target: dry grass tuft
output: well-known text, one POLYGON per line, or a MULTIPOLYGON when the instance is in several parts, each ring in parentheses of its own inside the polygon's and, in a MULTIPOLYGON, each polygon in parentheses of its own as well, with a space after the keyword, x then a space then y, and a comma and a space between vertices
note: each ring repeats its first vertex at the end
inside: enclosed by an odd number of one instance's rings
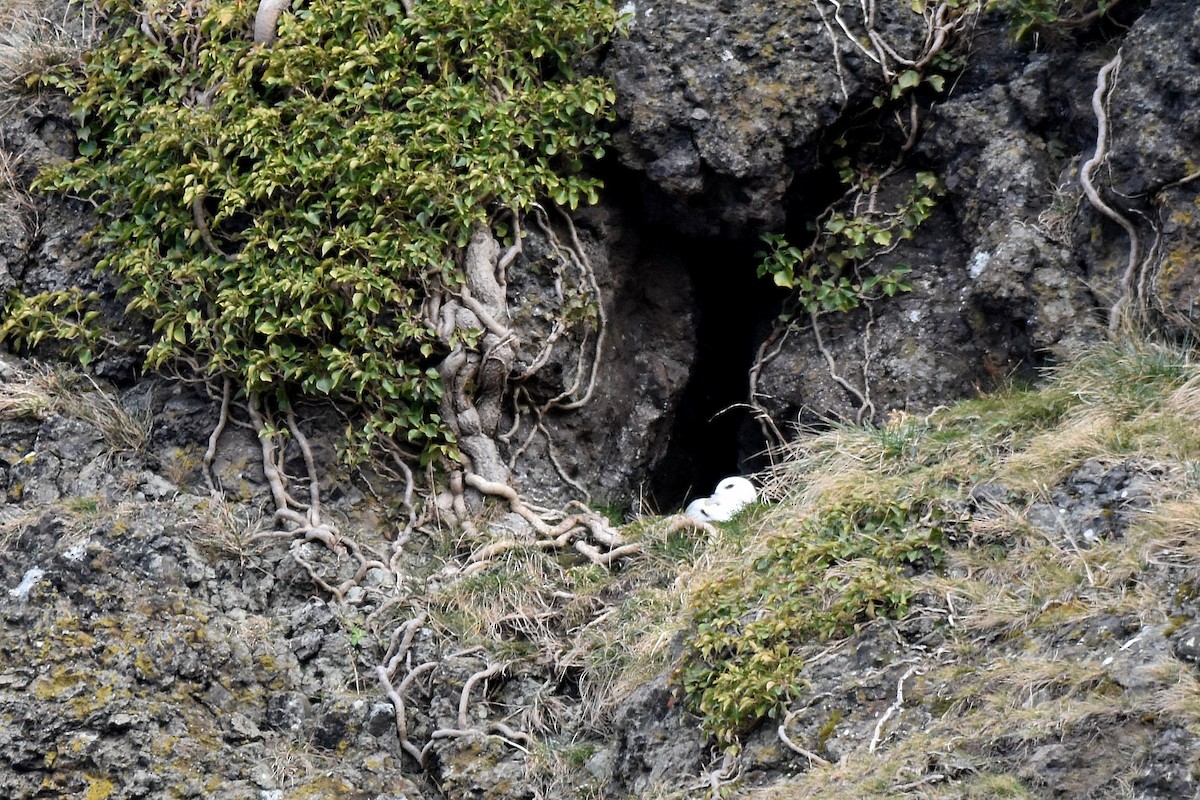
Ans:
POLYGON ((43 509, 31 509, 13 506, 0 507, 0 555, 7 554, 15 543, 20 534, 39 520, 46 511, 43 509))
POLYGON ((1086 460, 1111 452, 1110 437, 1117 420, 1106 410, 1085 407, 1070 415, 1061 425, 1037 435, 1021 449, 1003 462, 999 478, 1035 487, 1053 485, 1067 476, 1086 460))
POLYGON ((34 89, 38 76, 60 65, 80 66, 83 54, 98 40, 97 13, 93 3, 83 0, 0 0, 0 91, 14 99, 9 102, 16 104, 21 96, 34 89))
POLYGON ((1200 575, 1200 498, 1194 496, 1170 499, 1156 506, 1144 519, 1139 527, 1140 535, 1135 542, 1138 547, 1138 555, 1147 566, 1184 571, 1200 575))
POLYGON ((40 228, 40 210, 28 191, 30 166, 26 162, 29 154, 24 150, 13 152, 0 141, 0 212, 6 213, 27 240, 38 236, 40 228))
POLYGON ((244 562, 250 549, 250 537, 254 534, 268 529, 270 522, 261 508, 229 502, 223 494, 215 494, 197 507, 196 512, 189 521, 190 536, 198 546, 215 548, 219 552, 232 555, 244 562))
MULTIPOLYGON (((836 764, 815 767, 783 784, 738 794, 746 798, 1038 797, 1018 754, 1072 738, 1093 742, 1094 731, 1118 731, 1135 738, 1146 721, 1195 730, 1200 713, 1200 687, 1193 671, 1162 646, 1164 632, 1177 623, 1180 580, 1200 572, 1200 367, 1187 350, 1142 342, 1100 346, 1052 373, 1041 389, 1013 389, 939 410, 927 417, 897 417, 881 428, 837 427, 803 436, 782 454, 767 479, 767 495, 777 500, 751 536, 725 536, 712 544, 687 575, 688 586, 701 586, 724 574, 742 574, 764 558, 759 542, 804 532, 802 522, 837 503, 923 497, 943 508, 963 508, 970 521, 950 533, 939 568, 915 576, 920 610, 941 621, 937 663, 911 689, 908 714, 929 714, 920 730, 895 727, 878 751, 866 753, 879 710, 851 712, 838 728, 866 732, 842 741, 836 764), (1104 468, 1123 466, 1136 476, 1137 504, 1103 510, 1121 518, 1119 533, 1088 542, 1067 528, 1045 529, 1045 512, 1034 522, 1030 511, 1072 502, 1065 481, 1087 461, 1104 468), (955 773, 946 766, 967 752, 981 767, 955 773)), ((1114 763, 1101 781, 1112 796, 1137 775, 1138 763, 1114 763)))
POLYGON ((44 419, 56 414, 95 425, 115 454, 125 452, 143 452, 149 443, 152 421, 148 412, 130 412, 111 394, 103 389, 89 376, 60 367, 53 368, 34 364, 24 368, 13 368, 8 380, 0 383, 0 419, 14 419, 24 417, 44 419))

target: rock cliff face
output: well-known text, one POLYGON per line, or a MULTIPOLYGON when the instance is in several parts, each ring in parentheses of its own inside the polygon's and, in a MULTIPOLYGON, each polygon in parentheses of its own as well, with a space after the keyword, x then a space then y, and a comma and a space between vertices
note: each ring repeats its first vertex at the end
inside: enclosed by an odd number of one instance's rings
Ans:
MULTIPOLYGON (((621 162, 644 175, 650 196, 663 200, 653 211, 692 236, 743 236, 782 226, 787 211, 785 198, 796 179, 814 171, 819 145, 848 110, 869 103, 883 81, 879 67, 833 29, 840 22, 859 29, 863 11, 849 4, 835 16, 833 6, 716 0, 629 3, 628 34, 617 41, 604 66, 618 88, 622 123, 619 144, 621 162)), ((875 22, 897 48, 907 53, 919 48, 925 35, 922 17, 898 11, 887 4, 875 22)))
MULTIPOLYGON (((583 411, 546 414, 542 432, 531 431, 530 419, 519 426, 504 448, 508 456, 523 455, 516 462, 517 480, 543 499, 581 499, 564 478, 581 482, 599 500, 614 502, 627 497, 660 465, 696 353, 696 312, 688 269, 679 256, 654 240, 631 219, 630 211, 610 205, 585 210, 577 224, 603 299, 606 327, 598 359, 598 389, 583 411)), ((534 231, 510 274, 509 300, 523 343, 523 363, 529 364, 553 333, 553 314, 562 311, 550 273, 538 265, 546 256, 546 242, 534 231)), ((527 388, 532 401, 542 405, 569 388, 581 370, 574 353, 586 343, 565 340, 550 353, 550 368, 527 388)), ((509 414, 505 428, 518 421, 509 414)))
MULTIPOLYGON (((1079 166, 1095 151, 1097 120, 1090 103, 1099 68, 1120 48, 1130 63, 1114 84, 1110 193, 1144 203, 1135 217, 1147 251, 1156 235, 1165 238, 1164 249, 1141 268, 1167 306, 1188 280, 1161 261, 1186 262, 1177 250, 1191 240, 1188 186, 1180 186, 1179 211, 1149 213, 1155 188, 1139 176, 1162 172, 1161 187, 1187 177, 1192 74, 1186 52, 1150 86, 1145 63, 1164 57, 1163 31, 1194 25, 1188 9, 1155 2, 1141 18, 1131 9, 1118 22, 1133 27, 1122 42, 1118 28, 1092 31, 1088 40, 1051 42, 1043 47, 1014 46, 1004 20, 988 16, 956 31, 958 53, 970 53, 945 96, 921 97, 919 141, 906 163, 939 174, 948 189, 937 214, 884 260, 913 267, 912 293, 847 314, 823 316, 821 342, 806 324, 761 364, 760 403, 783 424, 860 416, 864 398, 877 419, 893 408, 923 409, 1044 363, 1057 348, 1068 349, 1094 336, 1116 298, 1120 258, 1127 252, 1117 229, 1086 202, 1078 181, 1079 166), (1172 105, 1172 122, 1160 122, 1165 104, 1172 105)), ((859 10, 818 3, 765 10, 752 3, 636 3, 629 36, 616 45, 607 65, 622 95, 622 161, 641 173, 648 207, 674 227, 693 236, 746 236, 764 229, 802 228, 803 216, 830 194, 828 139, 853 135, 872 99, 886 89, 885 72, 843 32, 868 37, 859 10)), ((909 54, 920 49, 919 16, 895 12, 875 19, 869 32, 909 54)), ((887 135, 875 126, 857 136, 887 135)))
MULTIPOLYGON (((1124 215, 1138 235, 1140 259, 1135 280, 1144 300, 1168 319, 1168 326, 1177 333, 1190 332, 1196 320, 1196 299, 1200 291, 1196 269, 1200 229, 1196 214, 1198 166, 1196 144, 1200 131, 1200 73, 1200 56, 1194 43, 1200 30, 1200 12, 1187 2, 1155 2, 1133 26, 1121 45, 1122 62, 1114 82, 1110 104, 1111 141, 1109 163, 1112 203, 1124 215)), ((1127 263, 1128 235, 1106 219, 1093 221, 1104 226, 1106 240, 1115 241, 1114 252, 1086 250, 1090 275, 1119 276, 1127 263)))
MULTIPOLYGON (((1132 290, 1155 318, 1169 317, 1176 332, 1189 328, 1195 292, 1192 260, 1196 97, 1194 55, 1185 44, 1196 23, 1193 8, 1161 2, 1121 9, 1112 23, 1086 30, 1077 38, 1014 46, 1006 23, 993 14, 955 32, 964 65, 944 96, 921 97, 920 138, 906 164, 941 175, 947 190, 936 215, 883 261, 913 267, 911 294, 847 314, 822 317, 823 343, 804 325, 762 364, 759 401, 783 424, 860 416, 861 401, 830 373, 852 383, 879 419, 890 409, 928 407, 1030 369, 1099 334, 1120 294, 1129 251, 1129 235, 1089 203, 1080 185, 1079 169, 1095 152, 1098 121, 1092 102, 1099 69, 1119 51, 1124 59, 1103 101, 1110 115, 1106 165, 1097 178, 1100 194, 1131 222, 1140 244, 1132 290), (836 358, 832 368, 821 344, 836 358)), ((802 229, 803 217, 830 192, 828 139, 853 135, 872 99, 887 87, 879 67, 841 31, 867 35, 859 10, 814 3, 765 10, 752 3, 642 3, 635 4, 629 37, 616 44, 607 66, 620 91, 622 162, 640 172, 648 214, 693 237, 749 236, 761 230, 802 229)), ((913 14, 875 19, 872 31, 905 53, 920 47, 913 14)), ((887 136, 873 126, 857 136, 887 136)))
MULTIPOLYGON (((886 3, 868 20, 857 3, 768 3, 751 0, 639 0, 628 5, 629 27, 601 62, 620 98, 611 193, 575 219, 603 299, 607 322, 595 400, 578 412, 549 414, 529 436, 506 443, 520 488, 546 503, 581 498, 627 506, 649 489, 651 502, 670 508, 714 476, 746 464, 762 442, 750 417, 710 419, 734 402, 753 402, 783 431, 833 418, 882 420, 893 410, 923 411, 1024 374, 1102 333, 1122 302, 1173 336, 1194 334, 1200 285, 1200 12, 1190 0, 1126 1, 1111 16, 1039 41, 1014 44, 1006 21, 992 14, 965 22, 948 36, 945 91, 923 88, 902 133, 872 102, 896 84, 902 61, 888 74, 871 32, 905 60, 925 49, 932 28, 905 3, 886 3), (845 312, 778 320, 786 296, 752 276, 759 232, 803 235, 841 191, 835 177, 841 152, 877 142, 883 167, 900 154, 881 197, 927 170, 946 187, 931 217, 872 266, 910 266, 911 291, 845 312), (1099 126, 1107 126, 1106 154, 1089 175, 1109 213, 1089 202, 1079 176, 1095 158, 1099 126), (1095 109, 1098 73, 1119 54, 1119 63, 1095 109)), ((490 667, 476 647, 441 653, 430 629, 414 626, 397 665, 440 664, 412 678, 409 715, 381 690, 374 672, 402 643, 374 640, 380 615, 436 594, 465 553, 453 537, 402 542, 386 477, 331 479, 334 513, 357 532, 363 545, 411 576, 370 572, 343 598, 318 587, 356 577, 351 555, 248 535, 271 527, 256 516, 268 493, 252 434, 227 434, 216 464, 229 505, 210 500, 199 465, 219 404, 196 388, 137 375, 138 355, 113 350, 92 366, 108 395, 87 384, 62 384, 9 353, 0 368, 6 392, 0 411, 0 636, 0 794, 13 797, 509 798, 643 796, 675 777, 712 767, 709 747, 659 675, 629 697, 580 709, 589 690, 581 656, 533 652, 530 668, 507 667, 536 649, 537 633, 501 621, 513 659, 477 687, 489 700, 460 731, 470 681, 490 667), (588 746, 551 755, 491 724, 519 715, 564 738, 580 731, 588 746), (423 772, 407 744, 429 741, 423 772)), ((117 319, 124 305, 82 241, 95 221, 85 203, 24 193, 38 167, 73 153, 72 120, 64 100, 48 95, 9 104, 0 124, 6 186, 0 195, 0 292, 79 287, 99 292, 105 312, 117 319)), ((509 304, 527 342, 547 338, 544 312, 559 301, 536 266, 548 243, 534 235, 512 271, 509 304)), ((1166 770, 1145 796, 1194 790, 1195 742, 1178 732, 1146 752, 1166 770)), ((1079 764, 1065 770, 1066 754, 1047 746, 1024 769, 1060 796, 1081 796, 1079 764)), ((530 399, 545 402, 574 380, 578 342, 563 342, 530 399)), ((580 598, 547 594, 534 622, 581 636, 580 598)), ((772 737, 751 739, 763 784, 791 768, 772 737)), ((865 641, 859 651, 875 700, 894 690, 896 676, 870 669, 879 642, 865 641)), ((593 599, 595 616, 620 607, 621 586, 593 599)), ((1077 513, 1112 520, 1110 492, 1077 513)), ((1170 634, 1194 661, 1196 639, 1170 634)), ((329 456, 334 437, 314 437, 329 456)))
MULTIPOLYGON (((858 7, 816 3, 779 7, 746 2, 630 3, 627 33, 616 40, 601 65, 619 90, 612 191, 580 220, 611 323, 600 358, 600 399, 579 413, 550 415, 521 474, 527 489, 546 498, 579 495, 561 473, 601 501, 620 505, 650 489, 661 507, 671 507, 718 476, 744 466, 763 443, 736 404, 749 401, 769 413, 781 430, 826 419, 884 418, 891 409, 925 409, 1032 370, 1101 333, 1122 294, 1176 334, 1188 331, 1195 298, 1194 227, 1195 55, 1183 44, 1197 23, 1186 3, 1123 4, 1114 18, 1036 44, 1013 44, 1007 21, 994 14, 963 22, 946 37, 945 90, 917 92, 912 144, 880 192, 898 195, 917 169, 935 173, 946 187, 932 218, 873 262, 872 271, 909 266, 912 291, 843 313, 822 313, 816 327, 801 313, 784 329, 776 321, 787 294, 753 277, 759 232, 787 232, 802 246, 823 209, 845 189, 835 179, 836 162, 878 138, 876 158, 885 164, 900 146, 893 111, 875 113, 872 102, 894 87, 902 62, 887 67, 865 42, 872 36, 902 57, 921 53, 928 23, 915 13, 881 9, 868 24, 858 7), (1133 269, 1128 231, 1087 201, 1078 174, 1095 150, 1098 121, 1092 101, 1099 69, 1120 51, 1123 60, 1106 93, 1107 155, 1092 182, 1138 237, 1133 269), (633 420, 635 435, 610 437, 617 420, 633 420), (747 341, 719 354, 725 339, 747 341), (550 469, 548 446, 564 462, 550 469)), ((0 285, 31 292, 73 286, 97 291, 114 318, 123 306, 80 242, 94 221, 85 205, 9 192, 0 263, 0 285)), ((61 99, 46 94, 4 120, 3 137, 16 187, 26 185, 38 167, 71 151, 69 112, 61 99)), ((579 371, 566 341, 554 351, 550 382, 530 389, 552 397, 579 371)), ((98 374, 127 381, 137 357, 114 350, 94 366, 98 374)), ((513 292, 549 297, 533 276, 536 254, 518 266, 513 292)), ((522 338, 535 342, 544 336, 532 301, 522 338)))

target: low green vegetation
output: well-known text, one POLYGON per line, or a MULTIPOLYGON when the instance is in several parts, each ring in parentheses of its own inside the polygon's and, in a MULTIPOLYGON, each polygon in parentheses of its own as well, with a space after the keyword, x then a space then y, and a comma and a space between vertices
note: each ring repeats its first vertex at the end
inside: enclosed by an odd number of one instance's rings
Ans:
POLYGON ((463 647, 485 647, 520 672, 554 664, 552 686, 567 675, 588 712, 567 728, 547 723, 546 745, 604 741, 606 720, 630 692, 666 674, 680 704, 694 714, 716 748, 746 758, 745 742, 788 720, 793 736, 816 755, 839 763, 810 770, 782 788, 756 790, 750 797, 888 797, 945 758, 974 765, 931 795, 949 798, 1039 795, 992 753, 998 744, 1056 742, 1063 725, 1084 731, 1115 713, 1163 715, 1171 724, 1200 726, 1200 705, 1179 693, 1195 683, 1186 664, 1164 661, 1146 691, 1126 692, 1093 644, 1064 656, 1101 619, 1137 620, 1132 626, 1179 627, 1177 606, 1198 594, 1195 578, 1179 583, 1183 565, 1200 566, 1200 548, 1191 533, 1200 514, 1200 367, 1183 348, 1145 343, 1099 345, 1055 371, 1041 385, 1013 387, 919 416, 896 414, 880 427, 843 425, 799 436, 764 480, 770 503, 753 507, 711 532, 650 516, 625 525, 621 533, 644 550, 613 573, 566 553, 514 549, 485 570, 428 593, 431 620, 463 647), (1087 462, 1136 471, 1155 480, 1145 512, 1132 512, 1122 533, 1088 542, 1036 522, 1032 514, 1087 462), (901 707, 929 730, 888 736, 880 718, 904 670, 912 668, 901 707), (868 641, 871 668, 829 682, 829 660, 846 658, 868 641), (869 673, 886 675, 884 701, 864 702, 859 682, 869 673), (917 629, 926 645, 907 644, 901 631, 917 629), (878 724, 881 746, 866 752, 878 724))
MULTIPOLYGON (((932 709, 931 736, 908 738, 888 753, 853 758, 796 782, 815 797, 887 797, 905 770, 935 769, 919 765, 929 750, 965 748, 979 758, 1000 737, 1037 743, 1058 724, 1085 726, 1118 706, 1133 715, 1169 708, 1173 724, 1200 725, 1200 705, 1180 701, 1178 680, 1188 666, 1162 664, 1162 681, 1143 693, 1126 693, 1101 660, 1061 660, 1054 650, 1077 642, 1097 619, 1136 619, 1138 625, 1170 627, 1177 566, 1200 563, 1200 549, 1182 533, 1200 513, 1196 499, 1200 481, 1200 368, 1185 348, 1147 343, 1099 345, 1053 373, 1041 387, 1018 387, 956 404, 924 417, 898 414, 882 427, 841 426, 799 438, 768 481, 767 490, 781 499, 769 509, 729 525, 685 574, 690 623, 675 683, 717 745, 736 754, 749 731, 795 707, 807 707, 819 689, 809 665, 850 646, 869 630, 885 631, 922 617, 934 620, 941 649, 908 688, 909 702, 932 709), (1124 533, 1090 542, 1034 523, 1031 510, 1044 503, 1086 462, 1138 470, 1155 478, 1148 513, 1132 513, 1124 533)), ((867 713, 850 699, 850 705, 807 715, 808 745, 822 754, 827 741, 856 725, 864 749, 883 706, 867 713)), ((1012 786, 1007 796, 1028 796, 1013 776, 981 774, 941 797, 991 796, 987 787, 1012 786)), ((755 798, 793 796, 763 789, 755 798)), ((921 648, 908 657, 926 665, 921 648)))
POLYGON ((15 292, 3 307, 4 317, 0 324, 0 341, 6 340, 23 347, 36 347, 44 340, 55 342, 65 355, 75 359, 85 368, 93 359, 97 349, 103 343, 104 333, 99 324, 100 312, 94 308, 99 299, 98 293, 85 294, 77 288, 40 293, 30 297, 15 292))
POLYGON ((946 527, 954 525, 953 515, 934 500, 907 497, 887 500, 861 495, 833 503, 814 514, 769 532, 765 540, 757 541, 749 559, 698 588, 692 599, 696 632, 685 653, 681 679, 684 690, 704 719, 706 729, 721 743, 732 746, 740 734, 767 717, 773 717, 804 690, 795 679, 803 665, 801 644, 849 636, 858 623, 884 616, 903 616, 915 591, 913 571, 935 567, 941 560, 946 527))
MULTIPOLYGON (((860 212, 831 207, 820 221, 811 244, 802 249, 792 245, 782 235, 767 233, 761 237, 767 249, 757 253, 759 277, 770 276, 776 285, 793 291, 793 303, 808 314, 851 311, 865 301, 910 291, 911 287, 905 277, 912 270, 904 265, 894 265, 883 271, 869 272, 868 265, 900 243, 913 237, 918 226, 928 219, 943 187, 931 172, 916 173, 913 184, 903 200, 888 212, 860 212)), ((847 161, 841 165, 842 178, 852 193, 871 194, 877 189, 882 179, 857 180, 847 161)))
POLYGON ((1079 24, 1099 18, 1107 14, 1111 8, 1117 5, 1122 0, 986 0, 985 6, 989 10, 997 11, 1007 16, 1012 24, 1014 38, 1019 41, 1032 32, 1079 24))

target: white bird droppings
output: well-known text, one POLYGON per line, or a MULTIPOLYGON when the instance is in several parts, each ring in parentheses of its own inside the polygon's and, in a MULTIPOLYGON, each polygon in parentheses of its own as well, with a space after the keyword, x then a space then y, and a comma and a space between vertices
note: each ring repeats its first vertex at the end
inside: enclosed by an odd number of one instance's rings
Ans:
POLYGON ((26 602, 31 591, 44 576, 46 572, 38 567, 33 567, 26 572, 17 587, 9 590, 9 594, 15 598, 20 602, 26 602))
POLYGON ((62 554, 62 558, 70 562, 77 562, 85 556, 87 551, 87 544, 82 542, 71 546, 64 550, 62 554))
POLYGON ((969 274, 972 279, 978 279, 987 267, 991 257, 990 253, 983 251, 979 251, 972 259, 969 266, 969 274))

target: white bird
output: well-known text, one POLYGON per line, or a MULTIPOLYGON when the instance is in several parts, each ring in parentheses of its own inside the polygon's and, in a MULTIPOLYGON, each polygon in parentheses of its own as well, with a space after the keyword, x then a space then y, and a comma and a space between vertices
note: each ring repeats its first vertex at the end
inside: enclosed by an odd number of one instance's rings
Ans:
POLYGON ((752 483, 746 479, 735 475, 721 480, 711 496, 694 500, 686 507, 685 515, 700 522, 727 521, 731 519, 746 506, 757 500, 757 493, 752 483))
POLYGON ((724 510, 709 497, 694 499, 686 508, 684 515, 692 519, 701 522, 723 521, 729 518, 724 515, 724 510))

